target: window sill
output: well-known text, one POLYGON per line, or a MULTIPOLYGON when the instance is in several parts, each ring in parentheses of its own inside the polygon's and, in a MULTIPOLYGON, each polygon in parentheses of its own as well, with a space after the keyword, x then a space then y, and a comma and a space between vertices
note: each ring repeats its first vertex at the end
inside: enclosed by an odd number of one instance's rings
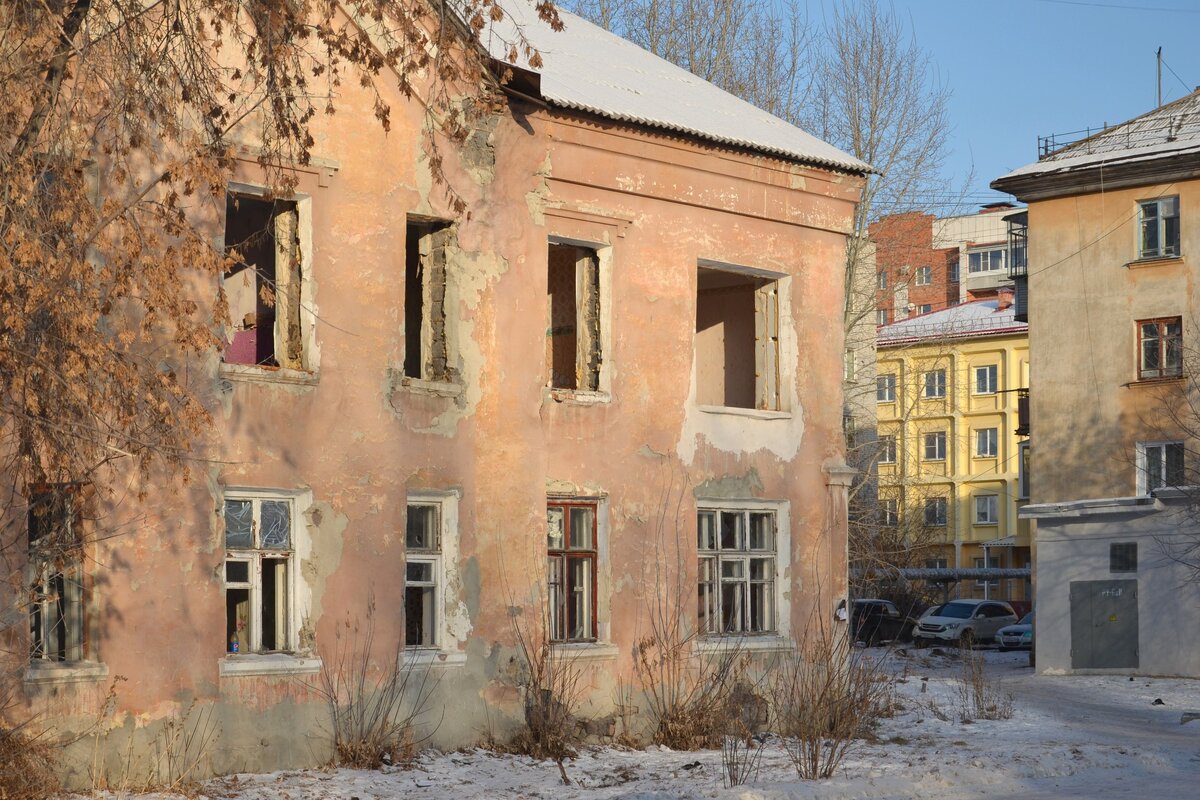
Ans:
POLYGON ((1126 263, 1124 266, 1129 269, 1134 269, 1161 266, 1165 266, 1178 264, 1181 265, 1186 263, 1182 255, 1163 255, 1161 256, 1152 256, 1140 258, 1126 263))
POLYGON ((693 654, 700 655, 734 652, 792 652, 796 646, 789 638, 776 634, 748 634, 746 635, 712 635, 698 637, 693 646, 693 654))
POLYGON ((397 374, 393 379, 394 388, 404 390, 414 394, 453 398, 462 395, 464 388, 463 384, 452 381, 436 381, 417 378, 397 374))
POLYGON ((584 391, 547 387, 545 387, 545 396, 557 403, 571 405, 588 406, 606 404, 611 402, 612 398, 610 393, 601 391, 584 391))
POLYGON ((1170 376, 1147 378, 1142 378, 1123 384, 1124 388, 1151 386, 1178 383, 1183 381, 1184 375, 1174 375, 1170 376))
POLYGON ((556 654, 566 656, 573 661, 598 660, 615 660, 619 655, 619 649, 615 644, 600 642, 565 642, 552 644, 552 651, 556 654))
POLYGON ((241 654, 227 656, 219 660, 219 676, 225 677, 314 674, 321 670, 322 664, 320 657, 303 657, 286 654, 241 654))
POLYGON ((25 683, 34 684, 49 684, 72 683, 100 681, 108 677, 109 672, 107 664, 95 662, 42 662, 30 664, 25 671, 23 678, 25 683))
POLYGON ((221 362, 219 369, 219 377, 230 380, 254 383, 283 384, 307 386, 316 386, 319 382, 319 374, 314 371, 221 362))
POLYGON ((719 414, 765 420, 771 420, 792 419, 792 414, 786 411, 766 410, 721 406, 699 405, 698 408, 702 413, 719 414))
POLYGON ((413 669, 448 668, 454 668, 464 666, 467 660, 467 653, 455 651, 445 651, 432 648, 406 648, 401 655, 401 668, 406 670, 413 669))

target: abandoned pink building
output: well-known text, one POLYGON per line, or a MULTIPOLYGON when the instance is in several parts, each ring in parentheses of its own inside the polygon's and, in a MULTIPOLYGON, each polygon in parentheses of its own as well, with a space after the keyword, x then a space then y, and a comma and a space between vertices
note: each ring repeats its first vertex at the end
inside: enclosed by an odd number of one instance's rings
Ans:
POLYGON ((467 205, 455 215, 421 150, 422 108, 396 95, 391 133, 369 124, 370 98, 349 88, 340 113, 322 122, 317 154, 292 198, 265 199, 251 158, 230 181, 226 203, 212 212, 214 240, 243 254, 246 266, 224 277, 233 320, 226 349, 206 364, 216 416, 206 477, 125 503, 105 518, 121 535, 99 538, 86 562, 58 576, 60 596, 29 615, 31 662, 21 685, 31 708, 64 729, 82 730, 102 716, 99 759, 118 762, 131 740, 142 753, 170 721, 202 708, 214 724, 206 769, 218 773, 306 766, 330 758, 328 710, 316 689, 338 653, 373 619, 379 670, 403 643, 402 669, 428 675, 431 743, 464 746, 520 724, 524 686, 515 629, 546 635, 582 669, 586 690, 580 713, 597 718, 639 706, 633 655, 664 613, 684 622, 696 659, 736 644, 753 653, 788 652, 815 619, 827 623, 846 590, 846 470, 842 432, 843 274, 846 242, 867 165, 573 15, 560 34, 529 20, 528 33, 545 60, 539 70, 517 70, 504 111, 445 158, 448 179, 467 205), (114 677, 125 676, 107 712, 104 699, 114 677))

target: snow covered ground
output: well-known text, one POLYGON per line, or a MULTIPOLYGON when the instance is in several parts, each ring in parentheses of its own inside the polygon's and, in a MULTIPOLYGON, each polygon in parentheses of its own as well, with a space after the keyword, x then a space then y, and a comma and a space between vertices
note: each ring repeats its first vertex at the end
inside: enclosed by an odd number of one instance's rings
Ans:
POLYGON ((777 800, 783 798, 927 798, 938 800, 981 798, 1159 798, 1166 800, 1200 797, 1200 721, 1180 725, 1182 711, 1200 711, 1200 680, 1115 677, 1034 677, 1026 653, 985 652, 990 675, 1014 698, 1012 719, 963 723, 958 715, 960 662, 955 654, 875 648, 860 654, 878 660, 898 678, 899 713, 879 722, 878 741, 862 743, 852 752, 837 775, 828 781, 800 781, 776 742, 765 745, 757 778, 745 785, 727 789, 722 782, 720 752, 674 752, 655 747, 642 751, 591 748, 565 766, 573 785, 564 787, 555 764, 479 751, 424 755, 414 769, 373 772, 349 770, 289 772, 217 779, 204 787, 208 796, 252 800, 372 800, 376 798, 554 798, 560 800, 592 798, 777 800))

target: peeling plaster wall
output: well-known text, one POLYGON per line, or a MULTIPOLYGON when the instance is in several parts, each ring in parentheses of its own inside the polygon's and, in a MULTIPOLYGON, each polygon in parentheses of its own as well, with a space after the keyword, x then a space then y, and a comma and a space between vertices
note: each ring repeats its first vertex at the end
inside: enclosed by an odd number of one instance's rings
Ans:
MULTIPOLYGON (((618 680, 629 680, 634 644, 647 633, 646 609, 663 581, 695 581, 665 565, 694 563, 696 498, 785 503, 790 562, 780 566, 792 636, 845 592, 845 482, 841 475, 842 259, 861 180, 584 117, 529 107, 498 117, 445 159, 450 179, 471 212, 455 219, 422 151, 420 109, 395 97, 392 133, 367 124, 371 100, 348 87, 340 114, 322 121, 321 156, 337 168, 302 174, 300 190, 311 198, 311 291, 321 298, 314 325, 321 359, 313 374, 233 374, 208 361, 217 424, 205 455, 214 464, 206 480, 179 487, 151 487, 150 502, 116 502, 109 521, 125 534, 103 545, 93 601, 99 621, 90 646, 118 684, 101 750, 114 765, 130 736, 142 750, 190 708, 207 709, 216 725, 209 768, 214 773, 309 766, 329 758, 328 722, 311 665, 293 675, 222 675, 225 652, 221 487, 257 487, 296 492, 311 548, 296 555, 305 597, 299 655, 331 661, 340 635, 366 622, 369 597, 375 605, 375 668, 386 669, 402 636, 405 505, 408 492, 453 492, 457 533, 446 585, 450 640, 427 668, 436 679, 433 744, 456 747, 510 732, 522 716, 513 620, 536 620, 544 594, 546 497, 552 495, 594 498, 601 507, 600 608, 602 645, 580 652, 592 712, 611 715, 618 680), (697 266, 706 259, 782 274, 780 354, 784 411, 714 410, 697 406, 694 346, 697 266), (602 326, 601 391, 571 394, 548 390, 545 363, 547 244, 551 237, 600 247, 602 326), (405 215, 453 220, 456 239, 447 263, 447 320, 455 384, 403 380, 405 215)), ((103 708, 107 677, 30 687, 30 704, 66 729, 82 730, 103 708)), ((254 183, 249 162, 237 180, 254 183)))

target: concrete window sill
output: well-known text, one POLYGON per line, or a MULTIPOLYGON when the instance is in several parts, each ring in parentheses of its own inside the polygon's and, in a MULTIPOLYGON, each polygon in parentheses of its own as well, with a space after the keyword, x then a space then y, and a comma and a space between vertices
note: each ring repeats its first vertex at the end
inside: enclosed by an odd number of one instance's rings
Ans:
POLYGON ((444 397, 459 397, 463 392, 465 387, 461 383, 449 381, 432 381, 400 375, 395 375, 392 381, 394 390, 401 390, 414 394, 444 397))
POLYGON ((789 638, 776 634, 738 636, 734 635, 722 636, 717 635, 700 637, 694 642, 693 653, 697 655, 721 654, 733 651, 761 653, 780 652, 790 652, 794 650, 794 644, 789 638))
POLYGON ((107 664, 95 662, 40 662, 29 665, 23 676, 25 684, 54 684, 102 681, 108 677, 109 671, 107 664))
POLYGON ((1127 262, 1124 266, 1129 269, 1134 269, 1186 264, 1185 257, 1181 256, 1159 256, 1142 258, 1127 262))
POLYGON ((240 655, 229 655, 219 661, 219 673, 221 677, 229 677, 314 674, 321 670, 322 664, 320 657, 303 657, 286 654, 244 654, 240 655))
POLYGON ((603 642, 570 642, 566 643, 558 643, 551 646, 554 653, 565 656, 572 660, 584 661, 589 660, 613 660, 618 657, 619 651, 616 645, 603 642))
POLYGON ((240 364, 233 364, 221 362, 219 370, 220 377, 227 380, 243 382, 309 386, 316 386, 319 382, 319 373, 313 371, 240 364))
POLYGON ((466 665, 467 657, 466 653, 454 651, 445 651, 427 648, 415 648, 402 651, 400 668, 407 670, 413 669, 456 668, 466 665))
POLYGON ((792 413, 785 411, 765 410, 734 407, 701 405, 697 408, 704 413, 725 415, 764 420, 775 420, 792 419, 792 413))
POLYGON ((547 397, 555 402, 567 405, 590 406, 610 403, 612 398, 610 393, 599 391, 582 391, 547 387, 545 391, 547 397))

